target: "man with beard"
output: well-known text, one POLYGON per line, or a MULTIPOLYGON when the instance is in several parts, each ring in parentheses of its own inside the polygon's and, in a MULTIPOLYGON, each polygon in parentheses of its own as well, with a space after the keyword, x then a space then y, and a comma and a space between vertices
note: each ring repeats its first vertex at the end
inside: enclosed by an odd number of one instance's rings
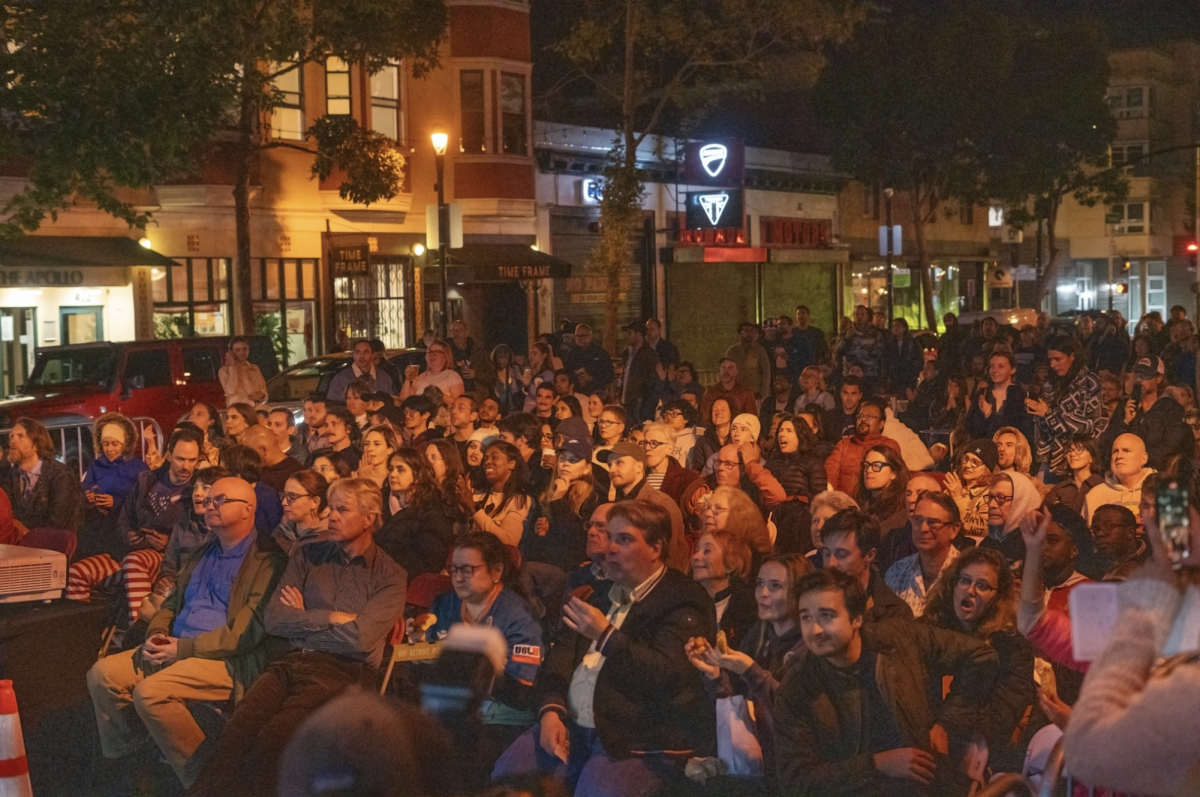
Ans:
POLYGON ((886 414, 883 405, 873 399, 859 404, 854 435, 839 441, 826 461, 826 467, 829 489, 850 494, 855 492, 859 483, 861 464, 868 450, 875 445, 886 445, 901 454, 900 445, 894 440, 882 434, 886 414))

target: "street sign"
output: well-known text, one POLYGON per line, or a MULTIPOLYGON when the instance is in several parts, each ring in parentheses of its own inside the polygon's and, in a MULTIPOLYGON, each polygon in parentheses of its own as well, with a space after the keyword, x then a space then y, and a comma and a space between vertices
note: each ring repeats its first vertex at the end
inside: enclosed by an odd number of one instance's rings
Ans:
POLYGON ((892 288, 911 288, 911 270, 907 268, 895 268, 893 271, 892 288))
POLYGON ((1037 272, 1035 267, 1026 265, 1020 265, 1012 269, 1012 279, 1019 281, 1037 281, 1037 272))
MULTIPOLYGON (((902 226, 897 224, 892 226, 893 252, 894 257, 902 254, 902 226)), ((881 225, 878 232, 879 248, 879 255, 886 258, 887 252, 887 225, 881 225)))
POLYGON ((1105 213, 1105 224, 1121 224, 1124 220, 1124 215, 1121 213, 1105 213))

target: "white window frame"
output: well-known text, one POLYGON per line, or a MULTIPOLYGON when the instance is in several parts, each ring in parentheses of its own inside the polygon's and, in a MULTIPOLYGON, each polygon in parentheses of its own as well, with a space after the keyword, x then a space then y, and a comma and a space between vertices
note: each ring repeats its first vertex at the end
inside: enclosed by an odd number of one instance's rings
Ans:
POLYGON ((353 80, 351 64, 335 56, 330 56, 323 65, 325 77, 325 114, 329 116, 353 116, 353 80), (344 94, 335 94, 330 91, 331 80, 341 75, 345 75, 346 89, 344 94), (338 66, 344 67, 344 69, 334 68, 338 66), (338 106, 335 111, 335 102, 338 106))
MULTIPOLYGON (((272 88, 278 88, 278 80, 295 75, 297 91, 284 91, 284 95, 295 94, 296 104, 289 103, 277 106, 271 111, 270 131, 271 137, 276 139, 304 141, 306 126, 305 99, 305 85, 303 73, 303 65, 298 65, 287 72, 277 76, 272 82, 272 88), (282 121, 293 114, 299 117, 298 130, 289 129, 282 121)), ((292 62, 271 63, 270 70, 272 74, 292 62)))
POLYGON ((1131 167, 1139 163, 1144 163, 1150 150, 1150 146, 1147 140, 1115 143, 1110 147, 1110 165, 1117 167, 1131 167), (1130 158, 1130 150, 1140 150, 1136 160, 1130 158))
POLYGON ((1149 199, 1110 206, 1106 211, 1114 214, 1119 213, 1124 217, 1121 223, 1113 225, 1114 235, 1134 235, 1151 234, 1152 228, 1152 203, 1149 199), (1131 217, 1130 210, 1134 208, 1141 208, 1140 218, 1136 216, 1131 217))
MULTIPOLYGON (((391 60, 384 69, 394 69, 396 82, 395 113, 396 134, 394 140, 398 142, 406 141, 405 93, 404 67, 402 61, 391 60)), ((379 132, 387 134, 375 127, 375 111, 377 107, 383 109, 390 108, 385 104, 377 104, 376 100, 379 95, 375 95, 373 82, 380 73, 368 77, 369 106, 368 111, 370 128, 379 132)))

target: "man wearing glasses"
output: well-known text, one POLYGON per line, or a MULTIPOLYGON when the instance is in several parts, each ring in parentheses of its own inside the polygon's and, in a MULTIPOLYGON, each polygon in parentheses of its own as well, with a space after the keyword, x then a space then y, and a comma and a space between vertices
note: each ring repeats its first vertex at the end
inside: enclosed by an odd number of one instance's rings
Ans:
POLYGON ((877 445, 886 445, 901 454, 901 449, 896 441, 882 434, 885 418, 885 411, 881 402, 871 399, 859 403, 854 435, 840 440, 826 460, 825 466, 830 489, 852 495, 856 492, 862 463, 868 450, 877 445))
POLYGON ((239 477, 218 479, 204 501, 205 523, 211 534, 182 568, 174 588, 150 623, 146 641, 140 648, 100 659, 89 671, 87 681, 96 714, 102 750, 106 758, 120 758, 138 751, 143 724, 184 786, 190 788, 202 764, 195 755, 206 736, 188 709, 188 701, 237 701, 280 650, 279 641, 265 634, 262 618, 263 604, 274 588, 287 563, 283 553, 269 536, 255 534, 256 497, 253 488, 239 477))
MULTIPOLYGON (((590 378, 590 382, 586 384, 587 393, 602 393, 613 382, 614 370, 611 356, 602 346, 593 339, 593 331, 588 324, 578 324, 575 331, 576 346, 568 351, 564 360, 564 367, 577 376, 582 369, 590 378)), ((584 389, 585 383, 579 383, 580 389, 584 389)))
POLYGON ((928 592, 942 572, 962 554, 953 544, 961 529, 961 519, 957 505, 951 497, 941 493, 926 492, 919 498, 911 521, 913 538, 917 553, 899 560, 890 567, 885 576, 886 583, 912 610, 915 617, 920 617, 924 612, 928 592))

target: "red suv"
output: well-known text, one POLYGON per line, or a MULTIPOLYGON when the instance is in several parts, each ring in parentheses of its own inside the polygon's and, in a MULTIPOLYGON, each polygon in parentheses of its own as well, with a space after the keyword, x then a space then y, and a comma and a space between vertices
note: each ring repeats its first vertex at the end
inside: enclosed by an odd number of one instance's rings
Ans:
MULTIPOLYGON (((153 417, 166 433, 196 402, 205 402, 223 409, 225 396, 218 375, 230 337, 202 337, 163 340, 126 342, 106 342, 37 348, 35 365, 27 383, 19 389, 20 395, 0 401, 0 428, 9 428, 18 417, 25 416, 44 421, 92 421, 107 412, 120 412, 129 417, 153 417)), ((250 336, 250 360, 258 366, 267 380, 280 371, 268 337, 250 336)))

